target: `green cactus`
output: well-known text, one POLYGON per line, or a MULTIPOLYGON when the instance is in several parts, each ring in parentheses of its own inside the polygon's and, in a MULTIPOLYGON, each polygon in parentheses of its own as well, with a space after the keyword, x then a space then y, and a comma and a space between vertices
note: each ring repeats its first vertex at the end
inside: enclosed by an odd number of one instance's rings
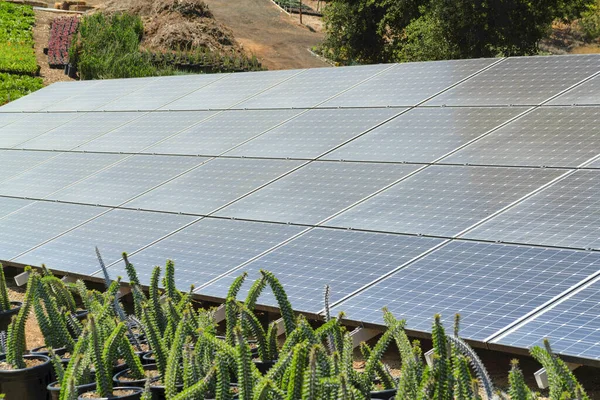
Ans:
POLYGON ((173 260, 167 260, 165 268, 165 274, 164 285, 166 290, 166 294, 168 298, 170 298, 173 302, 178 303, 181 299, 181 293, 177 290, 175 282, 175 266, 173 260))
POLYGON ((161 305, 160 296, 160 292, 158 287, 160 279, 161 270, 159 266, 156 266, 153 270, 151 276, 149 290, 149 299, 152 306, 148 310, 154 314, 153 318, 156 325, 159 330, 161 335, 165 332, 166 326, 166 319, 163 313, 161 305))
POLYGON ((294 346, 293 355, 290 367, 290 376, 287 388, 287 400, 292 400, 301 399, 304 383, 304 372, 307 366, 308 346, 307 341, 294 346))
POLYGON ((241 328, 238 326, 234 328, 234 333, 236 340, 236 354, 238 374, 239 396, 240 400, 251 400, 253 396, 254 379, 252 369, 256 368, 253 363, 250 348, 246 340, 243 335, 241 328))
POLYGON ((434 400, 452 400, 451 390, 452 386, 450 378, 450 369, 448 353, 448 344, 444 329, 441 323, 441 316, 437 313, 434 317, 434 322, 432 332, 432 339, 434 351, 433 376, 436 383, 434 394, 434 400))
POLYGON ((70 331, 67 319, 70 314, 66 314, 67 310, 63 307, 60 312, 55 298, 51 294, 47 281, 44 285, 43 279, 52 278, 47 276, 38 281, 38 285, 34 300, 33 308, 39 325, 45 340, 45 346, 56 348, 65 347, 69 353, 73 350, 75 343, 70 331))
POLYGON ((203 399, 208 392, 210 388, 211 381, 212 381, 216 372, 216 367, 212 367, 204 378, 193 385, 187 389, 174 396, 169 400, 190 400, 203 399))
POLYGON ((4 272, 4 267, 0 262, 0 312, 9 311, 12 307, 9 299, 4 272))
POLYGON ((182 379, 182 363, 183 353, 182 351, 188 335, 188 319, 191 317, 187 311, 182 317, 178 325, 177 325, 167 361, 167 366, 164 377, 165 385, 165 393, 168 398, 176 396, 177 391, 177 385, 181 383, 182 379))
POLYGON ((40 277, 38 273, 30 270, 30 274, 24 301, 22 306, 17 315, 13 317, 12 321, 8 328, 6 362, 17 369, 24 369, 26 366, 23 356, 26 352, 25 326, 33 303, 35 299, 35 295, 40 277))
POLYGON ((285 328, 286 334, 288 335, 295 329, 295 318, 293 310, 282 285, 272 273, 262 269, 260 272, 270 287, 277 301, 281 313, 285 328))
POLYGON ((165 377, 167 362, 167 358, 166 347, 156 319, 156 315, 151 310, 152 307, 148 305, 144 305, 142 309, 143 319, 145 333, 147 337, 150 347, 153 351, 159 373, 161 377, 165 377))
POLYGON ((523 374, 519 366, 518 360, 514 359, 511 362, 511 369, 509 375, 509 384, 510 386, 508 394, 510 395, 511 400, 533 400, 532 394, 530 390, 527 386, 525 382, 523 374))

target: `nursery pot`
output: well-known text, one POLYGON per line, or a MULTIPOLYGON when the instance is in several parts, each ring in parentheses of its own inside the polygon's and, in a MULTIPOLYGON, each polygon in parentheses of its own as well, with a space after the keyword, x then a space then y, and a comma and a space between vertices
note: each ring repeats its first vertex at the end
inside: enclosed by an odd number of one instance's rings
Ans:
POLYGON ((388 400, 394 398, 397 392, 397 389, 393 388, 395 389, 390 389, 375 391, 371 391, 370 394, 372 399, 384 399, 388 400))
MULTIPOLYGON (((50 395, 50 400, 59 400, 60 394, 60 387, 57 381, 51 383, 46 387, 50 395)), ((77 388, 77 394, 82 394, 86 392, 91 391, 95 389, 96 385, 95 383, 88 383, 90 384, 78 385, 77 388)))
POLYGON ((267 373, 273 366, 276 362, 276 360, 268 361, 266 361, 254 360, 255 365, 257 368, 263 375, 267 373))
MULTIPOLYGON (((45 345, 38 347, 31 350, 30 349, 30 354, 35 355, 40 355, 49 356, 49 351, 46 347, 45 345)), ((62 347, 63 348, 53 349, 55 353, 59 356, 63 356, 66 352, 66 348, 62 347)))
POLYGON ((0 331, 7 331, 12 319, 12 316, 17 314, 19 311, 23 303, 15 301, 11 301, 10 303, 13 307, 9 310, 4 311, 0 312, 0 331))
MULTIPOLYGON (((125 369, 127 370, 121 371, 114 375, 113 380, 113 384, 123 387, 130 387, 128 386, 137 387, 144 387, 146 382, 147 378, 136 380, 120 380, 120 378, 127 374, 131 369, 125 369)), ((156 364, 146 364, 142 367, 146 371, 158 370, 156 364)))
POLYGON ((155 364, 156 362, 154 355, 152 351, 149 351, 142 356, 142 363, 145 364, 155 364))
MULTIPOLYGON (((133 393, 126 395, 120 396, 114 395, 107 398, 110 399, 135 400, 139 400, 143 391, 143 388, 137 387, 114 387, 113 389, 113 393, 116 391, 120 390, 133 391, 133 393)), ((81 400, 85 400, 87 399, 79 395, 78 399, 81 400)), ((100 399, 105 399, 103 398, 97 398, 100 399)))
POLYGON ((89 310, 78 310, 73 314, 75 314, 75 318, 80 321, 86 320, 89 313, 89 310))
MULTIPOLYGON (((166 400, 165 387, 166 386, 155 386, 151 385, 150 388, 152 395, 152 399, 155 400, 166 400)), ((177 391, 182 391, 180 390, 184 387, 181 384, 176 386, 177 387, 177 391)))
MULTIPOLYGON (((47 356, 39 355, 25 355, 24 358, 31 360, 40 360, 44 363, 33 367, 15 370, 0 370, 0 393, 4 393, 7 399, 32 400, 48 400, 48 396, 47 387, 50 382, 51 374, 51 365, 50 360, 47 356)), ((2 356, 1 361, 6 359, 2 356)))

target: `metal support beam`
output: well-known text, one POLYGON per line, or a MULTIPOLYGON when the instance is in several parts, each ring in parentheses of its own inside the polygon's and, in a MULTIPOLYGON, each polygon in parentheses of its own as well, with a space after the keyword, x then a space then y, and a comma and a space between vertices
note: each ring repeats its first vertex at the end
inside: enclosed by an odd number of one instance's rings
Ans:
POLYGON ((434 349, 431 349, 424 354, 427 365, 431 368, 433 368, 433 361, 434 349))
POLYGON ((277 336, 282 336, 284 333, 285 335, 285 327, 284 323, 283 318, 280 318, 275 321, 276 322, 277 330, 277 336))
POLYGON ((356 348, 360 346, 360 343, 365 342, 371 339, 381 333, 380 330, 361 327, 357 327, 357 328, 353 330, 350 334, 352 340, 353 348, 356 348))
POLYGON ((131 293, 131 287, 129 286, 121 286, 117 294, 117 298, 119 299, 131 293))
POLYGON ((214 322, 217 324, 225 320, 225 315, 226 317, 225 310, 225 304, 222 304, 218 306, 213 315, 214 322))
MULTIPOLYGON (((534 373, 534 376, 537 384, 540 389, 545 389, 549 387, 548 375, 546 370, 543 368, 534 373)), ((576 369, 581 366, 581 364, 567 363, 565 363, 570 370, 572 371, 576 369)))
POLYGON ((26 284, 29 278, 30 273, 27 271, 22 272, 22 273, 15 276, 14 279, 17 286, 22 286, 26 284))
POLYGON ((74 283, 78 280, 75 277, 67 275, 66 275, 61 278, 61 280, 65 283, 74 283))

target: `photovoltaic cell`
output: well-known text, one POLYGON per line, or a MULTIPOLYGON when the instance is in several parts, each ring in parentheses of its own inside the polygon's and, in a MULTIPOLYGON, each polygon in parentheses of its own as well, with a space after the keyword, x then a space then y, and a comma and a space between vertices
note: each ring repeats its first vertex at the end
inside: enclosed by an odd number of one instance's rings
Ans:
POLYGON ((503 213, 496 216, 467 234, 466 237, 479 239, 556 246, 583 248, 600 248, 600 174, 596 171, 588 171, 580 170, 554 184, 503 213))
POLYGON ((211 112, 196 111, 192 112, 180 112, 172 113, 156 112, 148 113, 143 116, 100 137, 77 148, 77 150, 108 152, 138 152, 160 141, 213 115, 211 112))
POLYGON ((85 179, 80 182, 52 194, 50 198, 63 201, 116 206, 168 180, 208 159, 196 157, 154 156, 144 155, 130 157, 115 165, 85 179))
POLYGON ((526 110, 520 107, 505 108, 415 108, 358 138, 325 156, 324 159, 352 160, 361 161, 418 162, 431 162, 452 151, 526 110))
MULTIPOLYGON (((252 283, 260 277, 260 269, 265 269, 273 273, 284 286, 288 297, 295 310, 316 313, 323 308, 323 292, 325 285, 329 285, 331 290, 331 302, 337 301, 405 263, 442 241, 438 239, 317 228, 300 236, 238 270, 197 291, 198 293, 219 298, 225 298, 229 287, 235 278, 245 272, 249 274, 239 294, 238 299, 244 299, 252 283)), ((277 306, 277 302, 270 289, 266 287, 257 304, 277 306)))
POLYGON ((548 103, 548 105, 600 105, 600 76, 597 76, 566 92, 548 103))
POLYGON ((357 66, 344 68, 325 68, 309 69, 278 85, 236 106, 236 108, 306 108, 313 107, 372 76, 391 67, 391 65, 382 65, 357 66))
POLYGON ((43 198, 54 192, 63 188, 98 171, 123 158, 123 155, 107 154, 62 153, 10 179, 3 182, 0 188, 0 195, 31 197, 34 198, 43 198))
POLYGON ((0 148, 12 148, 23 142, 27 141, 44 133, 58 127, 79 116, 77 113, 59 113, 55 114, 49 113, 33 113, 29 114, 24 114, 23 117, 12 123, 0 128, 0 148))
POLYGON ((332 312, 344 311, 349 319, 383 324, 381 309, 385 306, 398 318, 406 319, 408 329, 430 332, 434 314, 440 313, 448 327, 456 313, 461 314, 460 337, 481 341, 544 304, 600 269, 600 255, 589 252, 497 244, 455 241, 434 251, 428 255, 335 307, 332 312))
POLYGON ((229 74, 225 77, 172 103, 165 105, 162 109, 174 110, 226 109, 232 107, 236 104, 271 87, 280 83, 300 72, 296 70, 278 70, 280 71, 258 72, 253 72, 229 74))
POLYGON ((90 111, 95 110, 108 103, 137 90, 150 83, 154 78, 133 78, 131 79, 119 79, 99 80, 97 84, 89 87, 77 94, 62 101, 54 102, 51 106, 44 109, 46 111, 90 111))
POLYGON ((0 254, 3 260, 9 260, 30 249, 68 230, 105 211, 106 208, 49 202, 37 202, 0 219, 0 254))
POLYGON ((597 278, 579 290, 574 292, 507 335, 493 342, 498 344, 524 348, 529 348, 535 345, 542 346, 543 338, 548 338, 554 351, 561 354, 591 359, 600 360, 600 278, 597 278))
MULTIPOLYGON (((48 268, 81 274, 90 275, 100 270, 94 247, 98 247, 106 266, 120 259, 123 252, 131 253, 192 221, 193 217, 169 214, 146 212, 131 210, 113 210, 33 250, 26 253, 14 260, 19 263, 38 266, 44 263, 48 268)), ((118 275, 111 273, 111 279, 116 279, 118 275)), ((160 257, 154 262, 163 262, 160 257)))
POLYGON ((0 197, 0 219, 28 205, 33 203, 32 201, 28 200, 13 198, 0 197))
POLYGON ((232 155, 253 157, 302 158, 314 158, 377 125, 382 123, 402 110, 396 109, 326 109, 322 110, 311 110, 227 153, 227 155, 232 155))
POLYGON ((127 207, 205 215, 272 180, 301 164, 301 162, 284 160, 221 159, 215 159, 152 191, 126 204, 127 207))
POLYGON ((114 129, 144 114, 140 113, 132 112, 113 112, 111 113, 87 113, 60 126, 54 129, 20 144, 14 148, 54 150, 70 150, 114 129))
MULTIPOLYGON (((2 182, 26 171, 47 160, 58 155, 58 153, 51 152, 11 150, 0 150, 0 182, 2 182)), ((0 187, 0 195, 3 191, 3 187, 0 187)))
POLYGON ((485 167, 433 166, 418 173, 345 212, 330 221, 325 225, 381 231, 447 236, 451 237, 487 217, 562 174, 562 170, 485 167))
POLYGON ((572 55, 568 56, 545 56, 509 58, 487 70, 425 103, 427 105, 471 106, 484 105, 537 105, 599 71, 600 67, 600 55, 572 55))
POLYGON ((592 107, 550 107, 548 108, 539 108, 521 117, 500 129, 468 146, 441 162, 446 163, 461 163, 495 165, 542 166, 565 167, 576 167, 600 153, 600 108, 592 107))
POLYGON ((220 112, 209 119, 188 129, 145 150, 145 152, 153 153, 194 155, 198 154, 209 155, 218 155, 289 119, 300 112, 299 110, 231 110, 220 112))
POLYGON ((94 80, 88 81, 66 82, 57 82, 49 86, 18 99, 0 107, 0 112, 31 112, 44 110, 44 109, 68 98, 79 95, 89 89, 93 88, 100 81, 94 80))
POLYGON ((390 184, 418 168, 418 166, 366 163, 324 162, 314 162, 306 166, 219 211, 216 215, 247 219, 308 224, 315 224, 390 184))
POLYGON ((497 61, 493 59, 473 59, 469 60, 458 60, 427 62, 405 63, 396 64, 387 71, 326 102, 321 106, 344 107, 357 107, 376 106, 380 107, 395 106, 413 106, 497 61))
POLYGON ((2 108, 0 108, 0 128, 12 123, 24 117, 27 114, 17 113, 2 113, 2 108))
POLYGON ((117 99, 99 108, 102 110, 109 111, 142 110, 150 111, 158 109, 174 101, 215 81, 223 78, 224 74, 198 74, 196 75, 186 75, 162 77, 151 81, 148 85, 117 99))
MULTIPOLYGON (((196 286, 206 283, 247 261, 300 232, 304 228, 281 224, 270 224, 206 218, 166 238, 130 257, 130 261, 135 265, 141 284, 148 284, 153 267, 159 263, 164 263, 167 258, 175 261, 177 286, 186 290, 192 283, 196 286)), ((119 263, 108 269, 111 276, 121 275, 126 277, 123 264, 119 263)))

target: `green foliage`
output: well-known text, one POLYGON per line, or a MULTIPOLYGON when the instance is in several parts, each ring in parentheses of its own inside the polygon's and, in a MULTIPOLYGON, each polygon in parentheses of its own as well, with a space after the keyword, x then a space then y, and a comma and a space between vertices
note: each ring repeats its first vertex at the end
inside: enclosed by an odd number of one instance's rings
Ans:
POLYGON ((43 86, 43 80, 38 77, 33 77, 25 75, 18 75, 6 73, 0 73, 0 106, 24 96, 42 88, 43 86))
POLYGON ((0 311, 2 312, 10 310, 12 308, 8 295, 5 278, 3 265, 0 262, 0 311))
POLYGON ((579 23, 586 36, 588 40, 596 39, 600 37, 600 0, 596 0, 596 1, 592 3, 587 5, 586 9, 581 13, 582 18, 579 21, 579 23))
POLYGON ((23 356, 26 352, 27 346, 25 336, 25 325, 30 313, 31 307, 35 299, 35 294, 38 286, 39 276, 37 272, 31 271, 29 278, 25 298, 23 305, 16 316, 14 316, 11 323, 8 328, 7 339, 7 345, 6 362, 18 370, 26 367, 23 356))
POLYGON ((533 400, 532 394, 528 387, 526 386, 523 374, 518 365, 518 360, 511 360, 511 369, 509 375, 509 384, 510 386, 508 394, 510 395, 511 400, 533 400))
POLYGON ((35 22, 35 17, 31 6, 20 5, 6 2, 0 2, 0 72, 4 72, 20 74, 33 75, 37 74, 38 68, 33 47, 33 26, 35 22))

